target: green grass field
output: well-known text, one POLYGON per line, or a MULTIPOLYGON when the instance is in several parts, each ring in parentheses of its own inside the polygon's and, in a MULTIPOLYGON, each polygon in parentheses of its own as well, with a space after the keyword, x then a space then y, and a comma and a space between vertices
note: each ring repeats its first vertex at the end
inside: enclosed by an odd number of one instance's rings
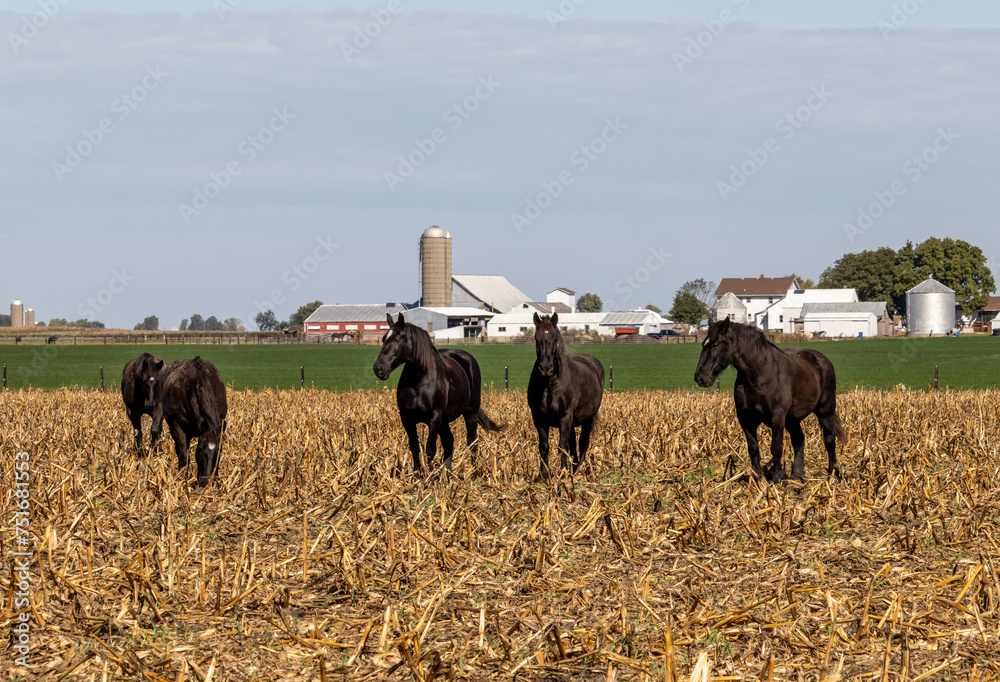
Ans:
MULTIPOLYGON (((65 346, 0 346, 0 363, 7 365, 7 387, 13 389, 32 387, 50 389, 68 386, 97 387, 100 383, 100 366, 104 367, 105 387, 118 389, 124 362, 146 350, 168 361, 200 355, 218 366, 225 381, 236 390, 287 389, 300 387, 300 367, 305 367, 306 385, 336 391, 393 387, 398 370, 387 384, 377 381, 371 368, 380 348, 376 346, 322 346, 318 345, 240 346, 133 346, 129 345, 65 346)), ((889 389, 901 383, 912 389, 927 389, 933 382, 935 364, 939 367, 941 387, 976 389, 1000 386, 1000 337, 970 336, 927 339, 906 338, 828 341, 802 345, 815 348, 830 357, 836 367, 839 389, 889 389)), ((568 346, 571 352, 584 351, 593 353, 605 364, 607 376, 613 366, 615 390, 685 390, 697 388, 692 380, 701 345, 695 344, 620 344, 568 346)), ((504 389, 504 367, 509 366, 510 388, 525 388, 534 358, 533 345, 498 345, 466 346, 481 364, 485 387, 504 389)), ((731 368, 722 375, 722 387, 731 388, 736 374, 731 368)))

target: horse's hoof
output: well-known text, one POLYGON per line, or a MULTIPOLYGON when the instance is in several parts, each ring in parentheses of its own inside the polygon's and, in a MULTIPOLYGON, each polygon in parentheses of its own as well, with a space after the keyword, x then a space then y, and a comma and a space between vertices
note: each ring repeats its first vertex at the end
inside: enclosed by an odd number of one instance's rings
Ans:
POLYGON ((785 480, 788 480, 788 476, 783 469, 777 469, 771 474, 770 481, 774 484, 778 484, 785 480))
POLYGON ((548 474, 540 474, 536 476, 533 482, 536 483, 548 483, 550 481, 548 474))

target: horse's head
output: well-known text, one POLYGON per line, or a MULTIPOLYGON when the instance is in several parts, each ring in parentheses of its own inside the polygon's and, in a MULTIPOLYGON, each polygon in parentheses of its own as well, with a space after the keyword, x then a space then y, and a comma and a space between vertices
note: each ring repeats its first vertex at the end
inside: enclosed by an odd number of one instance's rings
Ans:
POLYGON ((564 351, 564 343, 558 327, 558 314, 554 313, 551 317, 547 315, 541 317, 535 312, 533 319, 535 327, 536 365, 541 375, 547 377, 552 376, 557 370, 559 353, 564 351))
POLYGON ((399 314, 398 319, 394 322, 391 315, 387 313, 386 317, 389 324, 389 329, 383 336, 381 350, 373 366, 374 373, 381 380, 386 380, 394 369, 408 360, 413 356, 413 346, 411 330, 404 320, 403 313, 399 314))
POLYGON ((727 367, 733 363, 735 354, 734 347, 734 327, 728 317, 721 322, 709 324, 708 333, 703 345, 695 374, 695 380, 699 386, 709 387, 727 367))
POLYGON ((164 360, 144 352, 141 358, 137 371, 138 377, 142 385, 144 407, 147 411, 151 411, 159 405, 160 399, 160 373, 164 366, 164 360))

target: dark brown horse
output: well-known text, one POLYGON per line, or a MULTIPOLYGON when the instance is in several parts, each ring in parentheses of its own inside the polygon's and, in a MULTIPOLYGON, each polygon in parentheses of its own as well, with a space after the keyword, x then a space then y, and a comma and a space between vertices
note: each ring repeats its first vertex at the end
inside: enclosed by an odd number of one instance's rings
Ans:
POLYGON ((397 366, 404 365, 396 390, 397 403, 416 473, 422 470, 420 456, 417 423, 428 424, 426 455, 428 467, 432 464, 440 435, 445 467, 451 469, 454 447, 454 437, 449 423, 464 416, 467 433, 467 443, 474 456, 478 450, 477 428, 481 426, 488 431, 501 430, 481 408, 481 375, 479 365, 472 355, 461 349, 436 350, 426 330, 405 322, 402 313, 395 322, 387 315, 390 328, 383 337, 381 350, 372 370, 380 380, 386 380, 397 366))
POLYGON ((603 365, 592 355, 585 353, 567 353, 558 326, 558 314, 540 317, 536 312, 533 319, 535 326, 536 360, 529 379, 527 398, 533 421, 539 436, 540 472, 535 481, 548 481, 550 474, 548 462, 550 428, 559 428, 559 445, 562 467, 567 468, 567 451, 572 459, 572 472, 576 471, 586 455, 591 435, 603 397, 604 379, 603 365), (578 425, 580 429, 578 454, 575 429, 578 425))
POLYGON ((161 434, 162 428, 163 414, 157 397, 159 393, 159 374, 164 366, 164 361, 158 357, 145 352, 143 354, 128 361, 123 368, 121 390, 127 416, 135 429, 135 439, 137 451, 142 454, 142 432, 141 419, 144 414, 149 414, 152 418, 150 447, 154 446, 161 434))
POLYGON ((722 322, 710 324, 695 374, 695 380, 702 388, 711 386, 723 370, 732 365, 738 370, 734 393, 737 417, 746 438, 752 469, 756 475, 776 483, 787 478, 782 462, 785 429, 789 433, 794 452, 792 478, 804 480, 804 434, 800 422, 811 413, 817 415, 828 454, 828 476, 841 477, 836 458, 836 440, 846 441, 846 433, 836 410, 836 379, 833 365, 825 355, 814 350, 793 347, 779 348, 770 341, 761 330, 751 326, 732 322, 728 318, 722 322), (772 461, 766 476, 760 464, 757 430, 762 423, 770 428, 772 461))
POLYGON ((196 460, 198 485, 203 486, 207 485, 216 469, 221 455, 221 436, 224 430, 227 411, 226 388, 215 365, 199 357, 189 360, 178 360, 167 366, 161 374, 160 404, 174 441, 179 470, 186 467, 190 439, 197 438, 196 460))

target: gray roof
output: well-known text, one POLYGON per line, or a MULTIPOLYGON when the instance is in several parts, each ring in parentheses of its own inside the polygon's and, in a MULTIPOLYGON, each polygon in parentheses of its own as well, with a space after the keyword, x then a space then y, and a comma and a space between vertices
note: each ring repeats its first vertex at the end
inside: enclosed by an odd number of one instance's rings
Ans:
POLYGON ((474 298, 502 312, 509 312, 524 302, 530 300, 528 296, 511 284, 505 277, 496 275, 452 275, 453 283, 459 286, 470 294, 474 298))
POLYGON ((801 316, 804 317, 810 313, 854 313, 858 312, 875 314, 877 318, 881 318, 887 315, 887 305, 885 301, 879 302, 807 302, 803 304, 801 311, 801 316))
POLYGON ((607 313, 600 323, 602 325, 640 325, 650 323, 658 323, 658 319, 655 312, 647 310, 645 311, 616 311, 607 313))
POLYGON ((346 322, 385 322, 386 312, 395 316, 406 310, 406 306, 399 304, 394 304, 390 306, 383 304, 372 304, 370 305, 323 305, 305 320, 305 323, 346 322))
POLYGON ((726 292, 711 308, 715 310, 724 309, 746 310, 746 306, 744 302, 739 299, 733 292, 726 292))
POLYGON ((914 293, 918 294, 931 293, 955 293, 953 290, 932 278, 928 278, 921 283, 907 291, 906 294, 914 293))
MULTIPOLYGON (((560 302, 524 302, 519 308, 521 310, 529 310, 533 309, 544 315, 545 314, 551 315, 552 313, 565 314, 574 312, 567 304, 560 302)), ((519 309, 517 308, 510 312, 515 312, 519 309)))

